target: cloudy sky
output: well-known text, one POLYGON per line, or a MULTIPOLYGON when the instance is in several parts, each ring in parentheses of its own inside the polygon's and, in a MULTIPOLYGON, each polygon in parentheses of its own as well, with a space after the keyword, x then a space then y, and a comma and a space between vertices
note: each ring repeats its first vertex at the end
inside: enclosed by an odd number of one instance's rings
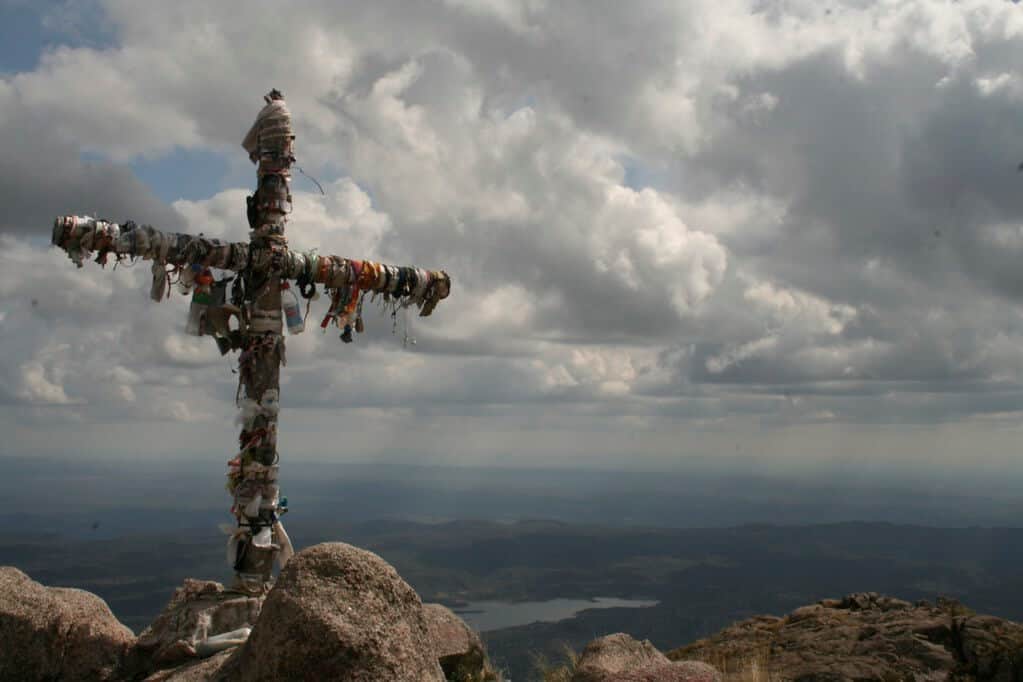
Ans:
POLYGON ((675 468, 694 463, 807 470, 838 465, 854 472, 918 468, 1018 472, 1023 399, 1023 115, 1023 7, 1006 0, 715 0, 615 2, 548 0, 317 1, 282 3, 0 0, 0 341, 0 454, 149 459, 185 455, 227 460, 235 443, 233 359, 219 356, 211 339, 183 336, 188 298, 148 301, 148 266, 77 269, 47 242, 55 214, 87 213, 237 240, 247 239, 243 202, 256 177, 239 143, 271 86, 283 90, 293 111, 299 163, 327 192, 297 174, 289 241, 320 252, 447 269, 454 291, 430 319, 409 319, 416 346, 403 347, 404 325, 372 310, 364 334, 349 346, 315 328, 287 340, 281 458, 675 468))

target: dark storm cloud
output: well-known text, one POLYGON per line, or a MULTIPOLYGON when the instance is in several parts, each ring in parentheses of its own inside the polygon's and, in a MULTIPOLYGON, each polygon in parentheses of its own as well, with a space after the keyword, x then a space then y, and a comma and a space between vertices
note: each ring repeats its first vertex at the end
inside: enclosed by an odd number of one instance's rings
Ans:
POLYGON ((66 214, 96 215, 120 222, 128 219, 158 225, 161 229, 176 230, 184 226, 181 218, 172 208, 160 200, 124 166, 99 159, 90 161, 83 159, 81 146, 62 138, 55 122, 33 116, 16 106, 14 111, 8 110, 0 121, 0 135, 4 140, 4 153, 0 159, 0 200, 4 207, 0 220, 0 232, 47 237, 55 216, 66 214))

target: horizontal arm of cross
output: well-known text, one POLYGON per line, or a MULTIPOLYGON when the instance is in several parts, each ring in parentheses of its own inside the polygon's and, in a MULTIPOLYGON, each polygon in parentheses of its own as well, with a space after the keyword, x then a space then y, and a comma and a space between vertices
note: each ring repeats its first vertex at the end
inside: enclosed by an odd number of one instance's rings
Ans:
POLYGON ((312 252, 292 251, 283 246, 256 247, 244 242, 228 242, 199 235, 163 232, 148 226, 128 222, 123 225, 89 217, 63 215, 55 220, 52 242, 67 252, 71 260, 81 268, 83 259, 96 253, 96 261, 105 265, 108 256, 138 258, 181 267, 199 266, 235 271, 278 273, 281 278, 324 284, 329 290, 350 287, 410 298, 421 306, 423 315, 429 315, 438 302, 450 294, 450 277, 443 271, 430 271, 409 266, 394 266, 333 256, 319 256, 312 252))

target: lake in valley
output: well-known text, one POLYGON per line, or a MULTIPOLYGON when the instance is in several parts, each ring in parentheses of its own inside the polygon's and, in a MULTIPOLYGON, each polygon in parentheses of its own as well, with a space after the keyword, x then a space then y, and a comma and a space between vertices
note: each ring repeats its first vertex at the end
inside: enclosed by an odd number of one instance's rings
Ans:
POLYGON ((556 599, 543 601, 511 603, 507 602, 491 601, 472 602, 453 610, 473 628, 479 632, 504 628, 536 622, 554 622, 570 618, 581 611, 589 609, 624 608, 638 608, 654 606, 659 602, 655 600, 644 600, 598 597, 589 600, 583 599, 556 599))

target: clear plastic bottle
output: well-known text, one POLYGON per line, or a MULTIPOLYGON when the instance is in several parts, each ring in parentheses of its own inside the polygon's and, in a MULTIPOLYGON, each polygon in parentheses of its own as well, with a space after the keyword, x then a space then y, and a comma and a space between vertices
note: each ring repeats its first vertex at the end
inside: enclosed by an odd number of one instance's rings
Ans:
POLYGON ((281 299, 289 334, 295 335, 304 331, 304 322, 302 315, 298 297, 290 287, 289 282, 282 282, 281 288, 282 292, 281 299))

